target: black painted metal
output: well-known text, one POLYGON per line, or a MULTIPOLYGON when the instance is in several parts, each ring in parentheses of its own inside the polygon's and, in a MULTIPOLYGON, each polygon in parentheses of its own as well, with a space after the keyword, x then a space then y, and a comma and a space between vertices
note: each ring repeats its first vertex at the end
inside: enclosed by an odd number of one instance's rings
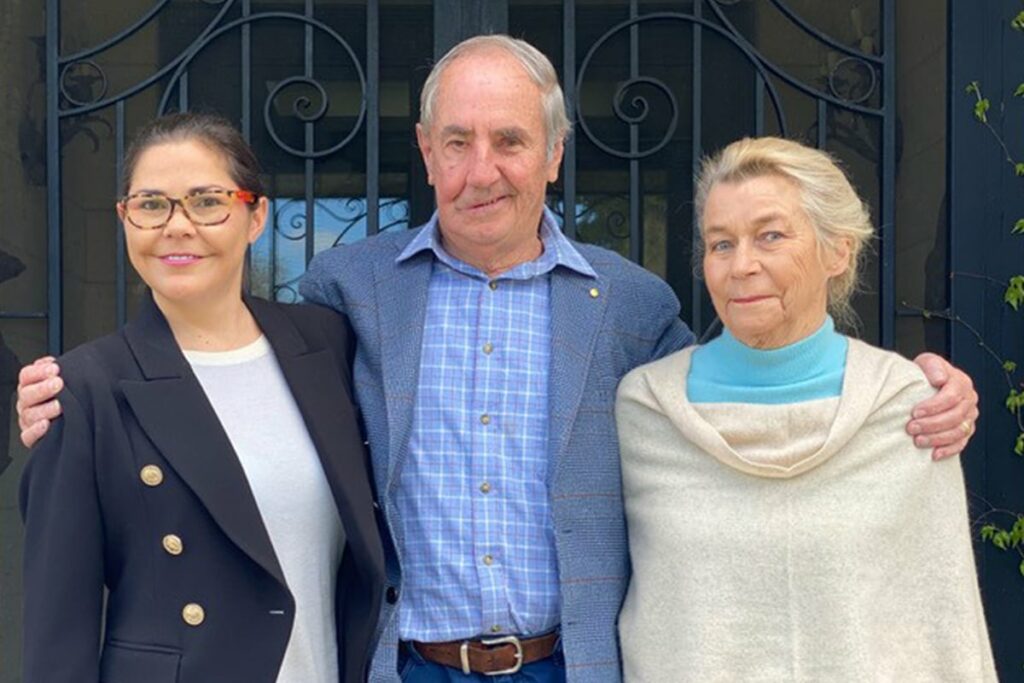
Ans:
MULTIPOLYGON (((791 89, 790 97, 807 97, 811 102, 817 119, 812 143, 827 148, 836 134, 838 113, 846 112, 878 121, 881 134, 873 143, 878 149, 880 247, 882 262, 880 267, 878 325, 881 344, 892 347, 894 326, 893 227, 895 212, 895 0, 881 0, 881 53, 871 54, 844 44, 817 29, 782 0, 769 0, 769 4, 803 33, 815 39, 827 51, 839 55, 821 82, 806 82, 766 56, 764 50, 739 28, 727 10, 746 3, 717 0, 692 0, 689 12, 677 11, 637 12, 637 1, 631 0, 629 17, 608 27, 587 49, 579 67, 571 94, 576 106, 576 133, 610 158, 627 160, 629 168, 629 257, 642 262, 643 229, 642 190, 642 163, 660 153, 677 137, 688 138, 694 174, 706 149, 704 119, 709 111, 704 89, 708 71, 716 66, 707 63, 709 39, 724 40, 745 59, 754 73, 750 135, 766 132, 766 97, 774 115, 774 129, 789 137, 792 126, 784 109, 780 86, 791 89), (665 81, 637 64, 637 43, 644 41, 639 30, 673 25, 690 25, 692 33, 689 130, 680 132, 680 98, 665 81), (628 129, 628 149, 607 139, 590 123, 591 112, 580 103, 591 66, 614 37, 627 34, 631 44, 628 76, 609 93, 614 117, 628 129), (654 89, 667 102, 667 126, 654 137, 640 137, 640 127, 651 119, 652 106, 640 88, 654 89)), ((695 282, 688 289, 690 323, 703 331, 710 316, 705 316, 706 299, 702 287, 695 282)), ((666 43, 666 60, 670 60, 676 46, 666 43)), ((606 118, 600 130, 607 132, 606 118)))
POLYGON ((59 16, 60 0, 47 0, 46 25, 46 68, 47 90, 46 96, 47 220, 47 310, 48 320, 47 345, 50 355, 58 355, 62 349, 62 275, 61 186, 59 107, 60 89, 54 85, 58 82, 60 31, 59 16))
MULTIPOLYGON (((563 90, 566 97, 567 114, 570 122, 575 121, 576 113, 574 93, 576 88, 576 5, 575 0, 565 0, 563 4, 563 24, 562 28, 563 50, 563 65, 562 74, 563 90)), ((576 137, 571 134, 565 143, 562 174, 563 182, 562 204, 563 210, 563 231, 571 238, 576 238, 576 180, 577 176, 576 137)))
MULTIPOLYGON (((706 150, 704 119, 709 104, 704 96, 709 40, 726 40, 754 70, 750 134, 764 133, 772 116, 772 129, 787 134, 790 128, 779 89, 782 84, 813 100, 818 114, 817 145, 829 144, 831 118, 839 111, 852 112, 881 121, 882 254, 880 327, 884 344, 892 343, 893 287, 891 263, 895 149, 893 56, 895 0, 883 0, 882 52, 872 55, 846 45, 815 28, 783 0, 767 2, 802 32, 841 56, 822 83, 806 83, 766 57, 759 46, 730 20, 744 3, 719 0, 694 0, 678 3, 685 11, 647 11, 641 0, 622 0, 626 18, 609 26, 591 45, 578 45, 577 27, 581 13, 594 10, 590 5, 567 0, 562 5, 561 48, 563 84, 576 133, 566 144, 559 208, 567 234, 576 235, 583 206, 579 206, 581 173, 580 142, 585 140, 611 159, 623 160, 628 177, 625 187, 605 195, 586 195, 586 201, 604 205, 609 239, 620 241, 631 260, 644 262, 646 164, 676 141, 687 141, 694 172, 706 150), (629 38, 627 78, 610 93, 613 117, 627 127, 624 143, 602 138, 604 127, 593 128, 579 96, 593 68, 595 56, 619 35, 629 38), (652 53, 643 36, 648 28, 673 23, 690 29, 693 38, 689 114, 680 108, 682 100, 662 78, 648 73, 643 61, 652 53), (641 126, 652 119, 651 90, 668 105, 665 130, 652 138, 641 134, 641 126), (678 131, 687 114, 689 131, 678 131)), ((417 222, 430 208, 419 187, 423 180, 412 172, 408 203, 381 197, 381 30, 379 3, 366 1, 366 45, 362 55, 317 10, 316 0, 305 0, 298 11, 260 10, 249 0, 211 0, 212 13, 187 46, 134 85, 113 88, 102 65, 105 51, 125 41, 169 11, 173 3, 159 0, 129 27, 95 45, 61 57, 58 52, 60 2, 48 0, 49 95, 48 150, 51 187, 60 187, 60 122, 112 107, 116 113, 117 155, 122 156, 126 102, 149 87, 163 86, 157 113, 174 107, 185 110, 201 93, 190 92, 200 83, 188 73, 192 64, 216 41, 229 34, 240 35, 240 119, 243 132, 250 140, 259 124, 276 147, 300 161, 303 175, 299 188, 304 211, 282 225, 279 209, 272 214, 274 232, 288 241, 302 241, 307 262, 316 250, 316 215, 330 215, 332 205, 321 203, 314 174, 356 143, 365 144, 365 207, 346 209, 344 219, 360 213, 371 235, 395 223, 390 212, 404 213, 417 222), (254 24, 270 22, 299 22, 303 28, 302 72, 276 81, 264 96, 253 85, 254 24), (340 134, 325 135, 318 126, 326 117, 330 94, 315 75, 318 63, 317 38, 340 46, 350 63, 362 95, 357 115, 340 134), (289 114, 301 124, 303 144, 293 145, 276 128, 276 104, 289 88, 306 88, 312 95, 295 97, 289 114), (92 76, 98 85, 84 94, 69 87, 69 73, 92 76), (262 118, 250 116, 253 105, 262 107, 262 118)), ((438 0, 433 3, 435 57, 469 34, 508 30, 509 1, 438 0)), ((49 311, 51 350, 61 350, 60 191, 50 197, 49 311)), ((292 297, 296 277, 278 272, 278 245, 274 238, 269 245, 272 292, 292 297)), ((707 327, 706 298, 698 283, 688 289, 690 322, 701 331, 707 327)), ((126 311, 123 245, 117 245, 117 322, 123 321, 126 311)), ((676 213, 682 205, 677 197, 672 203, 676 213)))

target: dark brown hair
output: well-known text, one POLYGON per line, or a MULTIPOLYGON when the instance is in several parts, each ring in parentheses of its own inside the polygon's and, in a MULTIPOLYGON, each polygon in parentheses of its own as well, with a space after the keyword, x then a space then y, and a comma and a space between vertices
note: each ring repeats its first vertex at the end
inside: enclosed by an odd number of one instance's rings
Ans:
POLYGON ((121 182, 121 195, 127 195, 138 160, 142 153, 155 145, 192 140, 200 141, 225 158, 231 178, 240 188, 261 195, 265 195, 260 173, 260 165, 252 149, 235 126, 225 118, 214 114, 185 112, 166 115, 150 121, 137 133, 124 158, 121 182))

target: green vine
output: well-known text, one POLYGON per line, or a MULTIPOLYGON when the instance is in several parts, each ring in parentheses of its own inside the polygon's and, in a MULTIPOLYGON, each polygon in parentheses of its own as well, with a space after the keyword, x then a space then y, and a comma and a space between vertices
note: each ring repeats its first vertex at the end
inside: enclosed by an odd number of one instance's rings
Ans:
MULTIPOLYGON (((980 538, 1002 551, 1015 552, 1019 560, 1018 569, 1024 577, 1024 514, 1008 510, 990 509, 981 519, 985 521, 980 530, 980 538), (987 521, 994 518, 1000 521, 987 521)), ((1014 416, 1018 433, 1014 441, 1013 451, 1017 456, 1024 457, 1024 383, 1016 375, 1018 368, 1017 362, 1002 357, 987 345, 978 331, 958 316, 948 316, 950 320, 964 326, 975 338, 980 347, 999 363, 1008 384, 1008 391, 1005 401, 1006 409, 1014 416)), ((1017 177, 1024 177, 1024 162, 1017 160, 998 131, 989 123, 988 114, 992 105, 978 81, 974 81, 966 86, 966 93, 974 96, 974 116, 989 132, 1000 147, 1005 159, 1017 177)), ((1024 274, 1017 274, 1002 282, 988 278, 1004 287, 1003 301, 1015 311, 1021 312, 1024 305, 1024 274)), ((1010 26, 1015 31, 1024 32, 1024 10, 1010 20, 1010 26)), ((1020 217, 1010 228, 1010 234, 1024 237, 1024 217, 1020 217)), ((1024 83, 1019 83, 1012 94, 1012 98, 1024 98, 1024 83)), ((922 310, 926 318, 936 315, 922 310)))

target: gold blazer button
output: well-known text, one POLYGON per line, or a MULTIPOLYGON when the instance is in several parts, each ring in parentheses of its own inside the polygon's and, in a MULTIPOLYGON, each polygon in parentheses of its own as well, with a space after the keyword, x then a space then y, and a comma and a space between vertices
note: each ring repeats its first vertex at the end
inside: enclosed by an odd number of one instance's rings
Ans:
POLYGON ((183 550, 183 543, 180 537, 174 534, 168 534, 163 537, 162 542, 163 547, 168 554, 176 556, 182 554, 183 550))
POLYGON ((189 626, 199 626, 205 619, 205 612, 202 606, 196 603, 190 603, 185 605, 182 611, 182 618, 189 626))
POLYGON ((163 481, 164 477, 162 470, 157 465, 145 465, 140 471, 140 477, 144 484, 148 486, 153 487, 160 485, 163 481))

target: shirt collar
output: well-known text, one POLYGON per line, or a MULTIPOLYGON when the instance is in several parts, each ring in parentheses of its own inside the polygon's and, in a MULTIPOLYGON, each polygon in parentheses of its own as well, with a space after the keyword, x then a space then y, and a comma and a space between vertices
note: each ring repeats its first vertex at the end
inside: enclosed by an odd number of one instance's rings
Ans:
MULTIPOLYGON (((558 266, 565 267, 585 276, 596 278, 596 272, 567 237, 563 234, 553 213, 545 206, 538 232, 544 248, 542 255, 530 262, 521 264, 500 275, 506 279, 529 279, 549 272, 558 266)), ((438 221, 437 211, 395 260, 402 262, 423 251, 430 251, 436 259, 456 270, 470 276, 487 279, 480 270, 453 257, 443 248, 438 221)))

